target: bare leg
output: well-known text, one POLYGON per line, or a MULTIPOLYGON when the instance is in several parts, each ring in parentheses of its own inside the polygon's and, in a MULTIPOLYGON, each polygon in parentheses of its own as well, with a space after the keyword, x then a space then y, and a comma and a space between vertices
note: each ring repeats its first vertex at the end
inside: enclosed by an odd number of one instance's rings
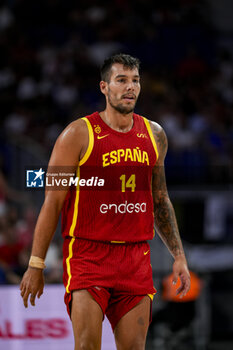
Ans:
POLYGON ((150 309, 150 300, 148 296, 145 296, 135 307, 122 317, 115 328, 114 332, 116 344, 117 346, 117 350, 145 350, 146 337, 149 325, 150 309))
POLYGON ((72 306, 71 315, 73 330, 75 341, 75 350, 100 350, 101 348, 102 327, 103 313, 99 305, 93 298, 90 293, 86 290, 78 290, 73 292, 72 297, 72 306))

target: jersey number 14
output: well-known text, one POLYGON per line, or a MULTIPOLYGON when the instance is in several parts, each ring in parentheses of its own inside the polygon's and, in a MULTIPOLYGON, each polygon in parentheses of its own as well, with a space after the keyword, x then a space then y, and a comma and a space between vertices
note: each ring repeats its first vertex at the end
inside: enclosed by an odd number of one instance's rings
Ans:
POLYGON ((135 174, 132 174, 126 182, 126 175, 124 174, 120 176, 121 184, 121 188, 122 192, 125 192, 126 190, 126 188, 131 188, 131 191, 134 192, 135 192, 136 182, 136 178, 135 174))

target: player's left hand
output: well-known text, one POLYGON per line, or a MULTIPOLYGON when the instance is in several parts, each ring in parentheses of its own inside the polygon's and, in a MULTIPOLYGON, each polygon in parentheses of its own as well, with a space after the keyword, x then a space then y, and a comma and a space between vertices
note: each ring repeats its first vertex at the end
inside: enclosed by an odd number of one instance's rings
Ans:
POLYGON ((37 295, 38 299, 43 294, 44 284, 44 280, 43 269, 28 267, 28 268, 24 274, 24 275, 20 284, 21 296, 23 300, 25 308, 29 307, 28 306, 28 297, 32 306, 35 306, 35 300, 37 295), (30 294, 30 299, 29 297, 30 294))
POLYGON ((176 295, 180 294, 179 298, 183 298, 187 293, 190 289, 190 276, 186 260, 184 255, 181 255, 176 257, 173 266, 173 284, 176 284, 178 280, 179 277, 181 282, 181 283, 180 287, 176 290, 176 295))

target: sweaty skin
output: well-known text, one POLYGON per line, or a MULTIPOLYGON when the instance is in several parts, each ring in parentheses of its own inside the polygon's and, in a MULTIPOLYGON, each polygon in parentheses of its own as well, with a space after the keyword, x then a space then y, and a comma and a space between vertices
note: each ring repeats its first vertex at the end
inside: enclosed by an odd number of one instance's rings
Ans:
MULTIPOLYGON (((155 222, 157 231, 173 256, 175 260, 173 265, 174 279, 174 283, 180 277, 182 283, 176 293, 181 293, 181 297, 186 294, 189 289, 190 285, 189 273, 178 230, 174 211, 167 192, 164 170, 164 160, 167 150, 167 138, 162 128, 156 122, 151 122, 152 131, 159 150, 159 158, 153 171, 153 179, 152 190, 154 203, 155 217, 155 222)), ((106 96, 106 109, 100 113, 101 118, 111 127, 117 131, 126 132, 132 128, 133 124, 133 110, 140 92, 140 83, 138 69, 128 69, 120 64, 113 64, 111 78, 109 82, 101 81, 100 86, 101 92, 106 96)), ((78 165, 78 160, 82 159, 88 146, 88 130, 85 122, 81 119, 73 122, 63 131, 57 140, 50 159, 48 167, 59 166, 69 167, 74 173, 78 165)), ((56 228, 61 210, 68 190, 54 191, 46 190, 44 203, 41 209, 35 229, 32 250, 32 255, 37 256, 44 259, 56 228)), ((29 267, 25 273, 20 286, 22 296, 25 307, 27 307, 29 294, 31 304, 35 306, 35 297, 42 295, 44 286, 43 270, 29 267)))
MULTIPOLYGON (((73 122, 64 130, 58 138, 54 147, 48 166, 48 172, 51 167, 58 167, 61 169, 69 170, 69 172, 75 172, 79 161, 83 156, 88 146, 88 130, 85 122, 81 119, 73 122)), ((64 187, 63 189, 58 191, 45 189, 45 199, 38 218, 34 233, 32 251, 31 255, 45 259, 48 248, 56 229, 59 217, 68 190, 68 186, 66 191, 64 187)), ((38 268, 34 268, 28 267, 24 275, 20 285, 21 295, 26 308, 28 305, 28 300, 29 294, 31 303, 34 307, 36 296, 40 297, 43 292, 44 285, 43 270, 38 268)))
POLYGON ((181 293, 179 298, 181 298, 190 290, 190 277, 186 260, 177 224, 175 213, 167 191, 164 167, 164 161, 167 151, 168 144, 167 143, 167 138, 162 128, 156 122, 150 122, 152 130, 158 149, 159 157, 153 170, 152 181, 152 189, 154 208, 155 221, 156 231, 159 235, 175 260, 173 266, 173 283, 176 284, 179 276, 182 285, 177 289, 177 294, 181 293))
MULTIPOLYGON (((182 297, 187 293, 190 287, 190 279, 187 264, 178 230, 174 211, 167 192, 164 170, 164 160, 167 150, 167 141, 164 131, 157 123, 151 122, 152 131, 158 148, 159 158, 153 170, 152 192, 153 196, 156 230, 174 258, 173 270, 175 284, 180 277, 181 285, 177 292, 182 297)), ((100 81, 100 89, 106 99, 106 109, 99 114, 103 121, 113 129, 123 133, 129 131, 133 126, 133 111, 141 89, 139 73, 137 68, 130 69, 118 63, 114 63, 111 68, 111 73, 108 81, 100 81)), ((86 290, 77 290, 72 293, 72 313, 71 317, 75 339, 75 350, 79 350, 83 347, 100 350, 103 314, 99 306, 86 290)), ((53 167, 69 167, 69 172, 75 172, 79 163, 88 147, 88 130, 85 122, 80 119, 70 124, 62 133, 57 140, 50 159, 48 168, 53 167)), ((63 191, 46 190, 45 199, 38 218, 34 234, 32 250, 32 255, 45 259, 48 248, 54 234, 68 189, 63 191)), ((144 349, 149 322, 150 306, 150 299, 146 296, 136 306, 121 318, 114 331, 117 349, 127 349, 131 348, 144 349)), ((40 297, 43 292, 44 284, 43 269, 28 267, 23 277, 20 287, 24 305, 28 307, 28 299, 30 295, 30 304, 35 305, 36 296, 40 297)))

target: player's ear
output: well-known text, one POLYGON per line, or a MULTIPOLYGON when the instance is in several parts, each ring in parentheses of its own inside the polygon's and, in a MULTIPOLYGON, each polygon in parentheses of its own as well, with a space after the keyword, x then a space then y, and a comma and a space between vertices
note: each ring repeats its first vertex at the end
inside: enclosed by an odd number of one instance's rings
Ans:
POLYGON ((108 85, 107 82, 102 80, 101 82, 100 80, 100 89, 103 94, 106 95, 106 94, 108 90, 106 89, 108 89, 108 85))

